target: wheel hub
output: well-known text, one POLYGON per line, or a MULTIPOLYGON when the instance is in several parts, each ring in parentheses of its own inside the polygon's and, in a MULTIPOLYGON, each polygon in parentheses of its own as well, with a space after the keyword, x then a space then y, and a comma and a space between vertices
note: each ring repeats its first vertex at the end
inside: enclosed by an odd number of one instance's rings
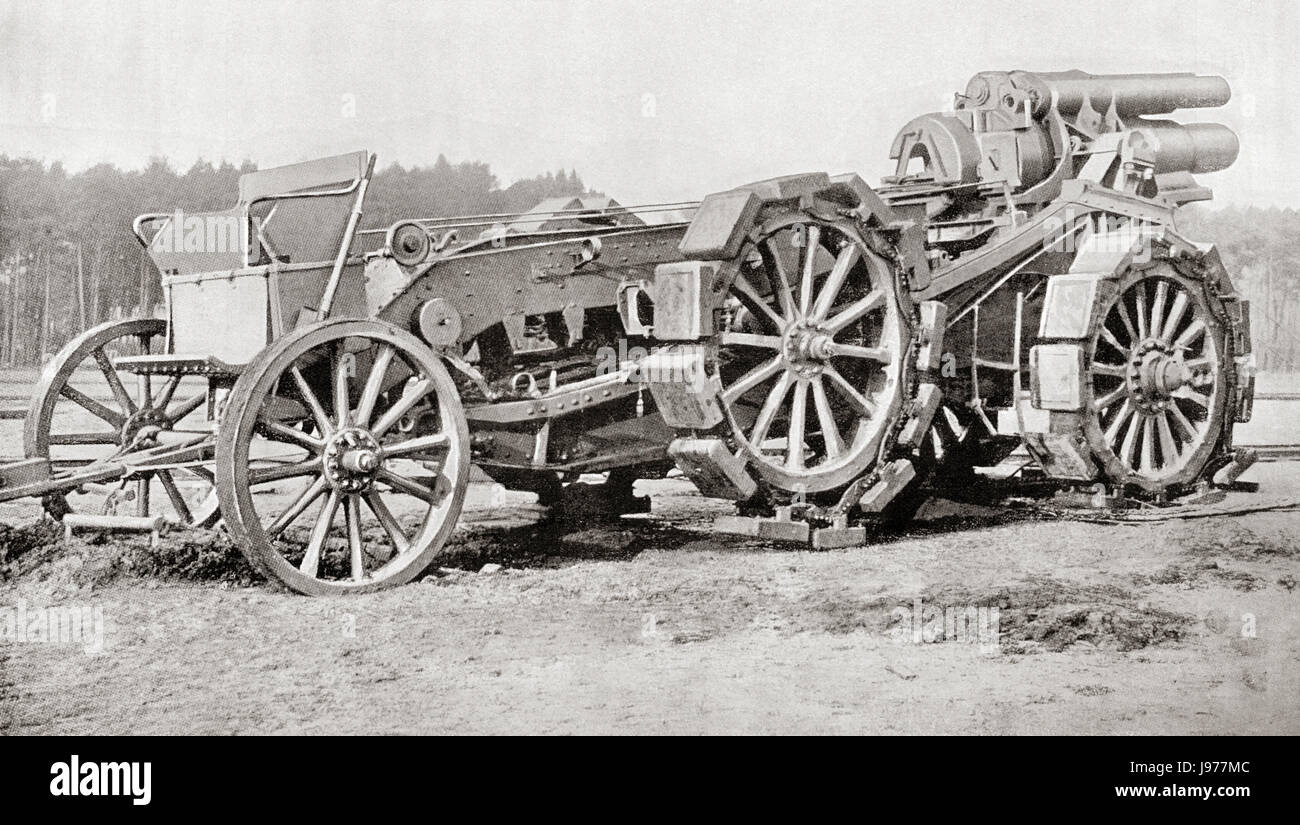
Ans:
POLYGON ((327 442, 322 456, 325 478, 334 488, 347 493, 359 493, 369 489, 383 463, 382 451, 378 442, 369 431, 361 428, 351 427, 336 432, 327 442))
POLYGON ((1179 390, 1188 386, 1195 386, 1202 382, 1202 376, 1185 362, 1180 352, 1175 347, 1160 339, 1150 338, 1141 342, 1131 351, 1126 379, 1129 396, 1139 408, 1148 413, 1166 410, 1179 390))
POLYGON ((120 444, 129 445, 135 442, 137 438, 143 436, 140 440, 150 440, 151 430, 154 435, 159 431, 171 429, 172 424, 162 410, 148 409, 142 409, 128 417, 120 430, 120 444))
POLYGON ((784 336, 783 351, 783 359, 788 367, 804 377, 811 377, 820 373, 830 359, 830 347, 833 337, 819 327, 803 321, 792 323, 784 336))

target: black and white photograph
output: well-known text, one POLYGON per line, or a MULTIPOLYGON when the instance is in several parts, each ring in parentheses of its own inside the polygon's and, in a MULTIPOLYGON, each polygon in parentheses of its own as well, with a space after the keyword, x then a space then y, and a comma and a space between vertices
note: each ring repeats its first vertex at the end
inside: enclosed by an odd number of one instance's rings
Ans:
MULTIPOLYGON (((1300 733, 1300 76, 1300 6, 1286 0, 896 3, 837 0, 356 0, 0 0, 0 735, 45 737, 487 735, 1255 736, 1300 733)), ((1121 760, 1130 790, 1098 783, 1096 796, 1249 797, 1250 758, 1227 748, 1207 762, 1134 750, 1121 760)), ((38 790, 49 797, 115 795, 150 805, 149 772, 114 768, 104 756, 64 747, 38 790)))

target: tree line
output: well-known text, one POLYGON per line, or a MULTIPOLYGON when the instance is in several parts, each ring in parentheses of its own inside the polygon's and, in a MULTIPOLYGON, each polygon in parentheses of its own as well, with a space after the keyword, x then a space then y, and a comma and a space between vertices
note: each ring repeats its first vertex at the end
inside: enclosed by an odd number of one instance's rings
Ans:
MULTIPOLYGON (((121 170, 106 163, 69 175, 61 164, 0 155, 0 365, 35 365, 83 328, 106 319, 149 314, 162 299, 159 274, 130 230, 136 214, 180 208, 193 212, 227 208, 235 201, 239 175, 257 169, 252 162, 214 164, 201 160, 182 173, 158 157, 139 170, 121 170)), ((1257 365, 1263 371, 1300 372, 1300 247, 1291 240, 1300 236, 1300 212, 1294 209, 1239 207, 1213 209, 1198 204, 1180 210, 1177 226, 1191 240, 1216 242, 1238 289, 1252 302, 1252 329, 1257 365)), ((375 172, 367 199, 363 226, 379 228, 403 217, 436 217, 483 213, 523 213, 545 198, 588 193, 576 171, 547 173, 502 187, 487 163, 471 161, 452 164, 441 155, 432 166, 389 166, 375 172)))
POLYGON ((1300 211, 1290 208, 1231 207, 1216 209, 1196 205, 1180 210, 1176 229, 1189 240, 1214 243, 1218 248, 1236 289, 1250 302, 1251 334, 1257 370, 1279 373, 1300 373, 1300 265, 1300 251, 1294 239, 1300 236, 1300 211))
MULTIPOLYGON (((214 164, 202 159, 182 173, 163 158, 154 158, 141 170, 122 170, 104 163, 70 175, 58 161, 47 165, 35 159, 0 155, 0 366, 34 366, 83 329, 104 320, 152 314, 163 298, 159 273, 131 231, 132 219, 145 212, 201 212, 228 208, 236 201, 239 176, 258 168, 253 162, 214 164)), ((394 164, 375 171, 366 200, 363 228, 381 228, 402 217, 440 217, 465 214, 525 212, 544 198, 585 194, 587 189, 575 170, 550 172, 502 187, 486 162, 451 163, 441 155, 433 165, 409 167, 394 164)))

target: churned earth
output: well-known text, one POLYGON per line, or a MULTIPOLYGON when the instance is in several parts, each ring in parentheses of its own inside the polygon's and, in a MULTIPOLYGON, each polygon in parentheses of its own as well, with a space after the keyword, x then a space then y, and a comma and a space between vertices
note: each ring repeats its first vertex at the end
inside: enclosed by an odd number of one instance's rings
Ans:
MULTIPOLYGON (((651 514, 570 526, 547 521, 530 496, 476 484, 456 538, 424 580, 373 595, 311 599, 259 579, 219 532, 173 534, 155 549, 137 537, 66 540, 31 507, 5 509, 0 547, 0 623, 51 606, 80 608, 103 622, 103 634, 64 644, 10 636, 0 643, 0 730, 13 734, 168 733, 1300 733, 1300 512, 1284 510, 1138 524, 1105 524, 1045 518, 1034 509, 928 506, 930 517, 861 549, 814 552, 712 533, 711 520, 730 506, 701 498, 681 479, 638 483, 654 500, 651 514)), ((1263 485, 1259 494, 1233 494, 1232 504, 1300 498, 1300 464, 1258 464, 1246 477, 1263 485)))

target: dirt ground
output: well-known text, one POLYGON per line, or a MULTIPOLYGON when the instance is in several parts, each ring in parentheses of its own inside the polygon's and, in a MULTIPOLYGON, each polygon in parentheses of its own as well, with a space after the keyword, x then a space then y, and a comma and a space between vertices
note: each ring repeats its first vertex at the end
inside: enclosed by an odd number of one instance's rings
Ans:
MULTIPOLYGON (((711 533, 711 520, 730 506, 701 498, 682 480, 638 484, 653 496, 653 512, 610 524, 566 526, 545 522, 529 496, 476 485, 463 525, 436 571, 425 580, 374 595, 309 599, 256 579, 218 533, 176 535, 154 550, 143 540, 65 543, 50 527, 0 528, 0 623, 51 605, 81 607, 102 620, 103 633, 68 642, 0 640, 0 730, 13 734, 298 733, 1300 733, 1299 512, 1281 511, 1126 526, 1042 519, 1029 510, 992 509, 956 517, 940 505, 906 534, 881 535, 871 547, 812 553, 711 533), (959 616, 982 609, 993 631, 976 644, 934 621, 933 608, 959 616)), ((1264 485, 1248 502, 1300 495, 1300 465, 1260 464, 1246 476, 1264 485)))

